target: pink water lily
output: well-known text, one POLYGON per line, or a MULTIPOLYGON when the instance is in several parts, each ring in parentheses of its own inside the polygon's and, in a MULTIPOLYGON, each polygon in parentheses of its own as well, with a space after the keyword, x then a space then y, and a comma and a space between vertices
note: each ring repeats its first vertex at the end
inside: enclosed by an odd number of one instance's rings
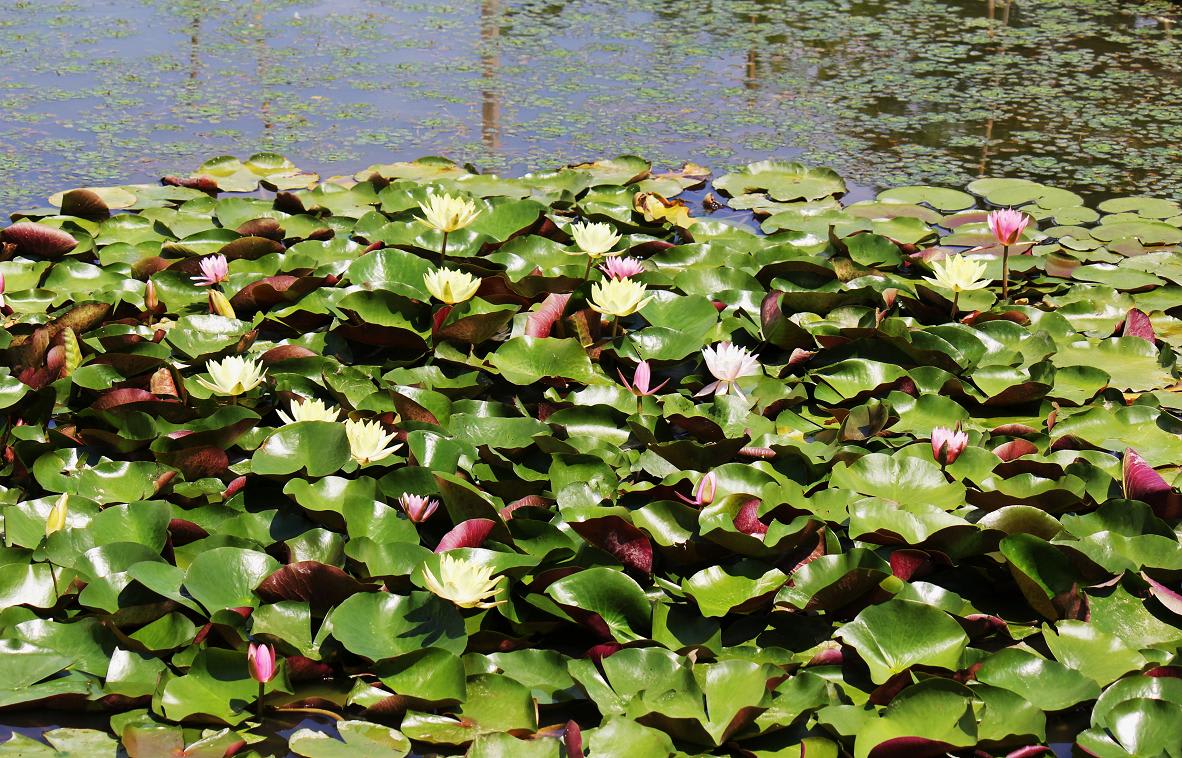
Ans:
POLYGON ((602 272, 608 277, 616 280, 629 278, 640 274, 644 272, 643 262, 639 259, 632 257, 610 257, 604 264, 599 267, 602 272))
POLYGON ((219 254, 203 258, 200 263, 201 276, 191 277, 192 281, 199 286, 212 286, 226 280, 228 276, 228 261, 224 255, 219 254))
POLYGON ((677 493, 677 497, 688 504, 700 507, 707 505, 713 502, 715 496, 717 483, 715 474, 712 470, 701 478, 692 493, 692 499, 677 493))
POLYGON ((958 429, 951 429, 944 427, 937 427, 932 430, 931 437, 931 445, 934 459, 942 466, 950 465, 961 455, 967 446, 969 438, 966 433, 958 429))
POLYGON ((274 648, 267 644, 257 644, 252 642, 249 646, 247 655, 248 667, 251 675, 259 684, 265 684, 273 679, 277 670, 277 660, 274 648))
POLYGON ((987 221, 990 230, 999 244, 1007 246, 1016 243, 1031 220, 1027 214, 1014 209, 1002 209, 993 211, 988 214, 987 221))
POLYGON ((399 499, 399 504, 412 523, 423 523, 432 516, 439 506, 439 502, 435 499, 424 496, 403 493, 399 499))
POLYGON ((633 380, 630 385, 621 370, 616 370, 622 382, 632 394, 641 397, 653 395, 660 391, 670 381, 667 379, 655 387, 651 387, 651 370, 647 361, 641 361, 635 370, 633 376, 633 380))
POLYGON ((1012 209, 1003 209, 990 212, 987 219, 988 225, 998 243, 1002 245, 1002 298, 1005 303, 1009 303, 1009 258, 1010 246, 1016 243, 1031 220, 1029 216, 1019 211, 1012 209))
POLYGON ((737 382, 739 378, 760 374, 760 365, 754 354, 747 349, 728 342, 723 342, 714 347, 703 348, 702 353, 708 369, 716 380, 708 384, 698 391, 695 396, 702 396, 712 393, 716 395, 726 395, 733 388, 738 397, 746 399, 737 382))

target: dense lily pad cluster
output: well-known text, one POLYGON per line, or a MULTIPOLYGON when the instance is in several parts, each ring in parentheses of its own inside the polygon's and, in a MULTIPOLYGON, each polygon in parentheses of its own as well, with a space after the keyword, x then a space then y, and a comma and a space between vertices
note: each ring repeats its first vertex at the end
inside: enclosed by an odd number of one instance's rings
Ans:
POLYGON ((1182 498, 1171 486, 1182 451, 1177 347, 1182 339, 1182 209, 1173 201, 1131 196, 1090 207, 1076 194, 1024 180, 983 179, 962 190, 908 185, 847 205, 840 175, 791 163, 761 162, 713 181, 700 165, 661 174, 629 156, 504 179, 438 159, 381 165, 326 182, 268 154, 208 161, 196 174, 149 185, 70 190, 0 231, 3 319, 0 617, 0 708, 92 712, 110 726, 12 736, 0 755, 167 755, 271 755, 290 750, 301 756, 466 754, 472 756, 828 756, 1039 755, 1061 741, 1097 757, 1180 755, 1182 498), (1018 208, 1029 223, 1009 248, 1009 303, 1002 298, 1002 251, 986 221, 994 208, 1018 208), (333 731, 277 729, 312 713, 337 721, 333 731), (952 261, 990 284, 954 291, 952 261), (424 214, 445 198, 463 214, 424 214), (728 204, 751 222, 710 217, 728 204))

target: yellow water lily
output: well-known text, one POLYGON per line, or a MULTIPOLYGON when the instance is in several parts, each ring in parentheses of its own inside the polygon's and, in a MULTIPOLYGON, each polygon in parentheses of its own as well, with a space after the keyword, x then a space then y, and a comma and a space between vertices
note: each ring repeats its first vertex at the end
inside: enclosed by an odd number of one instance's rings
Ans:
POLYGON ((615 231, 611 225, 601 222, 593 223, 574 223, 570 225, 569 231, 578 249, 577 251, 568 251, 572 254, 585 254, 595 258, 605 255, 619 254, 610 252, 615 245, 620 241, 621 235, 615 231))
POLYGON ((285 424, 289 424, 304 421, 321 421, 334 422, 338 420, 341 411, 338 407, 329 405, 325 402, 315 398, 305 398, 300 401, 292 400, 289 407, 291 412, 290 416, 282 411, 276 412, 285 424))
POLYGON ((59 498, 51 509, 46 519, 45 526, 45 535, 47 537, 65 527, 68 513, 68 493, 63 493, 59 498))
POLYGON ((449 233, 466 227, 472 224, 481 213, 473 201, 467 199, 446 194, 439 195, 432 193, 428 193, 426 201, 418 205, 423 213, 425 223, 438 231, 449 233))
POLYGON ((629 279, 613 279, 593 285, 589 303, 591 308, 598 312, 619 318, 631 315, 643 307, 651 300, 651 296, 646 296, 647 290, 645 284, 629 279))
POLYGON ((423 275, 424 283, 427 289, 433 297, 447 304, 455 304, 467 301, 474 296, 480 285, 481 280, 465 272, 446 268, 437 268, 423 275))
POLYGON ((438 575, 429 568, 424 568, 423 573, 424 584, 429 591, 441 598, 449 601, 462 608, 490 608, 505 602, 505 600, 491 601, 503 588, 499 586, 501 577, 493 577, 492 567, 444 554, 440 556, 438 575))
POLYGON ((934 277, 925 277, 925 280, 951 290, 956 293, 981 289, 989 286, 990 280, 980 278, 986 270, 986 263, 968 258, 962 255, 953 255, 933 264, 934 277))
POLYGON ((345 424, 346 435, 349 442, 351 456, 359 465, 363 465, 382 460, 390 456, 400 448, 401 444, 388 445, 394 440, 396 435, 392 433, 387 433, 379 421, 347 420, 345 424))
POLYGON ((196 382, 215 394, 225 396, 236 396, 247 392, 261 384, 265 378, 265 369, 256 361, 240 356, 229 356, 221 361, 211 360, 207 362, 206 369, 212 381, 197 376, 196 382))

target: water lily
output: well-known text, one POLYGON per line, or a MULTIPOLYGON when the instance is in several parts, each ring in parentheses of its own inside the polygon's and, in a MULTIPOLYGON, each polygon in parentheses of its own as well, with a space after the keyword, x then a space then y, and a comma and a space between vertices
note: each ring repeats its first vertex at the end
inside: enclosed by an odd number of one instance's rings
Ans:
POLYGON ((68 493, 63 493, 58 499, 52 507, 46 519, 45 526, 45 536, 47 537, 58 531, 62 530, 65 526, 68 513, 68 501, 69 497, 68 493))
POLYGON ((736 381, 743 377, 760 374, 760 365, 754 354, 747 349, 728 342, 723 342, 714 347, 703 348, 702 353, 708 369, 716 381, 710 383, 703 387, 695 396, 702 396, 712 393, 716 395, 726 395, 732 388, 740 398, 746 398, 736 381))
POLYGON ((212 381, 199 377, 195 381, 218 396, 236 396, 248 392, 262 383, 265 378, 265 372, 260 363, 242 356, 228 356, 221 361, 211 360, 205 364, 212 381))
POLYGON ((493 578, 493 569, 489 566, 444 554, 439 557, 439 570, 437 574, 429 568, 424 568, 423 573, 424 584, 429 591, 441 598, 449 601, 462 608, 490 608, 505 602, 505 600, 491 601, 503 588, 499 586, 500 578, 493 578))
POLYGON ((614 279, 593 285, 589 304, 592 309, 600 313, 613 316, 618 319, 631 315, 643 307, 651 300, 651 296, 646 296, 647 289, 644 284, 628 279, 614 279))
POLYGON ((350 446, 351 457, 360 465, 380 461, 390 456, 400 448, 401 444, 388 445, 397 437, 394 433, 387 433, 379 421, 347 420, 345 423, 346 433, 350 446))
POLYGON ((969 440, 967 433, 958 428, 954 429, 943 427, 937 427, 932 430, 931 437, 931 445, 934 459, 943 467, 952 464, 964 452, 969 440))
POLYGON ((684 496, 679 493, 675 493, 677 497, 688 504, 700 507, 712 503, 716 494, 717 478, 715 472, 711 471, 702 477, 694 488, 692 495, 692 499, 684 496))
POLYGON ((579 251, 593 258, 597 258, 610 253, 611 249, 621 240, 621 235, 615 231, 611 225, 601 222, 592 223, 572 223, 569 230, 579 251))
POLYGON ((439 506, 439 502, 435 499, 424 496, 410 494, 404 492, 399 499, 399 504, 410 520, 415 523, 423 523, 432 516, 439 506))
POLYGON ((277 656, 274 648, 268 644, 257 644, 253 642, 249 644, 247 656, 248 668, 252 678, 261 685, 271 681, 277 673, 277 656))
POLYGON ((959 306, 959 297, 962 292, 982 289, 990 285, 990 280, 980 278, 986 270, 986 263, 968 258, 962 255, 954 255, 933 263, 934 277, 924 277, 924 280, 953 291, 953 304, 952 311, 954 319, 959 306))
POLYGON ((329 405, 325 402, 315 398, 305 398, 298 401, 293 399, 290 404, 290 416, 282 411, 276 411, 285 424, 290 424, 302 421, 321 421, 334 422, 338 420, 341 411, 338 407, 329 405))
POLYGON ((621 381, 630 392, 639 397, 654 395, 662 389, 670 380, 666 380, 656 387, 650 387, 651 377, 651 368, 647 361, 641 361, 634 372, 631 385, 618 368, 617 372, 621 381))
POLYGON ((987 223, 990 230, 999 244, 1006 246, 1015 244, 1030 222, 1031 217, 1020 211, 1013 209, 1002 209, 989 212, 987 219, 987 223))
POLYGON ((1003 300, 1009 303, 1008 277, 1009 269, 1008 261, 1010 246, 1016 243, 1031 220, 1029 216, 1019 211, 1012 209, 1003 209, 990 212, 987 219, 988 225, 998 243, 1002 245, 1003 251, 1002 273, 1003 291, 1003 300))
POLYGON ((465 228, 472 224, 481 213, 473 201, 448 194, 439 195, 429 191, 426 201, 418 205, 424 216, 424 223, 443 233, 440 255, 440 265, 445 261, 448 235, 452 232, 465 228))
POLYGON ((480 285, 481 280, 465 272, 446 268, 437 268, 423 275, 424 283, 431 295, 442 302, 452 305, 467 301, 474 296, 480 285))
POLYGON ((428 193, 426 201, 419 204, 420 209, 424 215, 424 220, 427 225, 441 232, 448 233, 465 228, 472 224, 481 213, 472 200, 445 194, 428 193))
POLYGON ((633 276, 636 276, 644 272, 643 262, 639 259, 632 257, 611 257, 606 260, 604 264, 599 267, 602 272, 611 279, 627 279, 633 276))
POLYGON ((228 276, 228 261, 224 255, 218 254, 202 259, 199 264, 201 276, 191 277, 193 282, 199 286, 212 286, 226 280, 228 276))

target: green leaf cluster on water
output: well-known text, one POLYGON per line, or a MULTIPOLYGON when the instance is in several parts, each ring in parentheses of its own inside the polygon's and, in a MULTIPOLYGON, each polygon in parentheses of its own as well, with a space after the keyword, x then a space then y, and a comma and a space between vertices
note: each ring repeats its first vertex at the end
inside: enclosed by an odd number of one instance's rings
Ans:
POLYGON ((503 179, 438 158, 376 165, 327 182, 275 154, 208 160, 195 174, 152 185, 82 188, 60 193, 0 231, 0 272, 5 277, 0 386, 0 645, 0 706, 14 713, 83 710, 109 721, 108 729, 61 728, 0 743, 0 755, 56 755, 274 755, 289 749, 275 729, 316 711, 340 718, 336 735, 286 731, 298 756, 445 754, 488 756, 636 755, 889 756, 1010 752, 1064 740, 1101 757, 1179 755, 1182 496, 1172 489, 1181 458, 1182 208, 1172 200, 1125 196, 1091 207, 1076 193, 1025 180, 987 178, 958 189, 910 184, 852 204, 833 170, 765 160, 713 179, 701 165, 663 173, 631 155, 503 179), (650 302, 615 323, 587 305, 603 276, 571 242, 576 221, 606 222, 623 236, 616 249, 641 260, 650 302), (423 279, 438 266, 444 238, 420 219, 429 192, 464 196, 481 212, 473 224, 447 236, 447 264, 481 279, 475 298, 443 309, 423 279), (760 366, 728 393, 698 395, 712 377, 702 352, 726 341, 755 352, 760 366), (431 581, 453 559, 498 581, 493 607, 451 602, 431 581), (985 224, 995 207, 1018 207, 1034 220, 1011 251, 1011 303, 1000 300, 1000 252, 985 224), (926 278, 939 259, 967 249, 993 284, 954 296, 926 278), (264 381, 232 397, 210 393, 210 362, 237 356, 259 362, 264 381), (353 455, 345 420, 377 423, 398 450, 368 463, 353 455), (262 724, 246 656, 248 641, 276 646, 281 673, 265 687, 262 724), (213 254, 229 260, 220 311, 193 278, 213 254), (932 430, 959 426, 969 436, 966 450, 945 467, 933 457, 932 430), (301 397, 339 408, 337 420, 283 421, 301 397), (404 493, 435 499, 439 510, 414 522, 399 504, 404 493), (641 361, 652 369, 651 392, 632 393, 641 361), (68 506, 62 529, 47 529, 60 502, 68 506))

